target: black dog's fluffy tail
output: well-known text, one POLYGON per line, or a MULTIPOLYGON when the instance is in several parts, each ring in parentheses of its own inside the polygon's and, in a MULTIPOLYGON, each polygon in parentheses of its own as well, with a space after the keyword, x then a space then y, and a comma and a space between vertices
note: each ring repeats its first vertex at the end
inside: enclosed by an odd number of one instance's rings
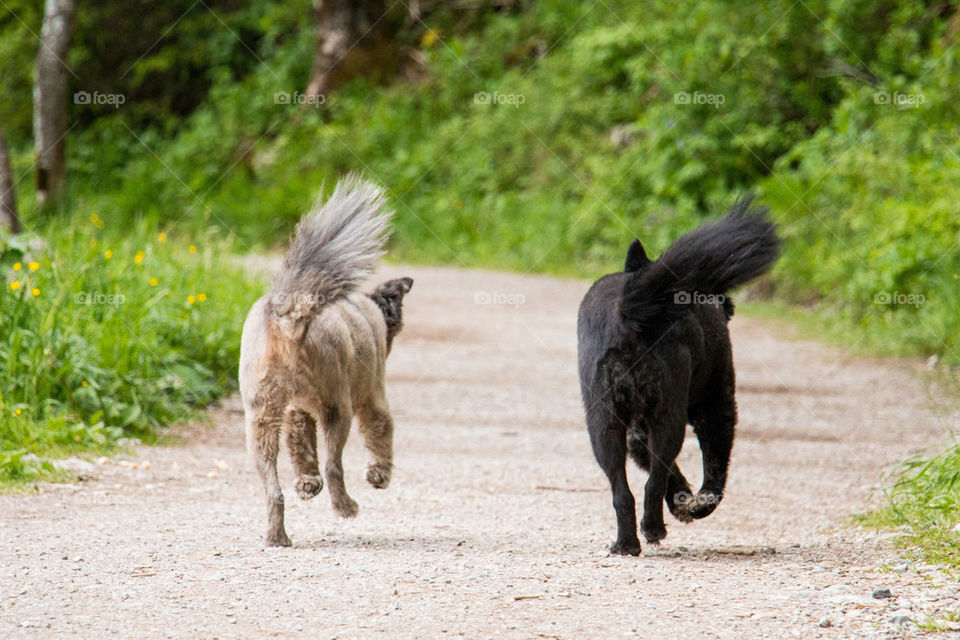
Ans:
POLYGON ((769 221, 766 208, 750 208, 754 195, 750 194, 737 201, 731 211, 721 221, 698 228, 675 241, 659 259, 636 271, 625 282, 621 303, 621 315, 628 326, 637 331, 651 330, 680 316, 692 303, 724 295, 731 289, 746 283, 768 271, 779 255, 780 243, 776 233, 776 225, 769 221))

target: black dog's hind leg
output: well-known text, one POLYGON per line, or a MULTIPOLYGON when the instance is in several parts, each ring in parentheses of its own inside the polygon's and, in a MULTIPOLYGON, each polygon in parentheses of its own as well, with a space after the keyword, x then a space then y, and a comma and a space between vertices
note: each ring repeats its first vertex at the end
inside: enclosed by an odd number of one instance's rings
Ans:
MULTIPOLYGON (((665 496, 665 501, 671 513, 674 517, 683 522, 691 522, 693 519, 685 507, 693 497, 692 491, 689 484, 678 465, 674 462, 667 479, 667 488, 665 496)), ((629 455, 640 468, 646 471, 650 471, 650 454, 646 442, 646 433, 636 428, 631 428, 627 434, 627 446, 629 455)))
POLYGON ((732 380, 712 387, 717 391, 710 396, 709 401, 698 406, 692 417, 694 430, 698 437, 702 454, 704 480, 700 490, 687 506, 690 516, 696 519, 704 518, 714 511, 722 498, 725 485, 737 418, 737 411, 732 380))
POLYGON ((591 444, 598 463, 608 477, 613 495, 613 505, 616 512, 618 533, 616 541, 610 547, 611 553, 626 555, 639 555, 641 548, 637 535, 635 498, 629 488, 626 472, 626 458, 627 452, 626 427, 613 416, 609 416, 608 420, 597 419, 589 425, 591 444))
POLYGON ((670 489, 682 489, 686 483, 685 478, 681 484, 682 473, 678 479, 673 470, 680 471, 674 462, 681 449, 686 425, 685 420, 674 418, 663 421, 651 428, 648 444, 650 456, 650 474, 645 486, 643 516, 641 522, 641 530, 648 542, 656 544, 667 535, 663 519, 663 505, 670 489))

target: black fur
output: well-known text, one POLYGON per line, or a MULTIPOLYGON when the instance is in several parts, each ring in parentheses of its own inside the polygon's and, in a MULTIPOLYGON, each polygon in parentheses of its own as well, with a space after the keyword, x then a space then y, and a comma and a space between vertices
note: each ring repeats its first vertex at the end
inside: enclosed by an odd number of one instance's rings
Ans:
POLYGON ((623 272, 606 275, 595 283, 581 303, 578 320, 579 372, 588 429, 595 457, 610 480, 619 533, 610 550, 614 553, 639 555, 634 495, 628 486, 625 463, 627 455, 650 474, 644 490, 644 508, 640 528, 648 542, 658 543, 666 534, 663 518, 663 501, 677 519, 686 522, 709 515, 722 498, 737 416, 734 394, 734 370, 727 323, 734 311, 726 292, 768 271, 779 254, 779 240, 765 210, 750 210, 751 195, 738 201, 728 215, 718 222, 700 227, 678 239, 657 261, 649 261, 638 239, 630 245, 623 272), (676 463, 688 422, 692 425, 701 445, 704 474, 703 487, 694 495, 676 463))
POLYGON ((367 295, 379 306, 383 314, 387 329, 387 352, 391 350, 393 340, 403 327, 402 314, 402 303, 404 295, 410 291, 414 281, 407 277, 387 281, 382 284, 372 293, 367 295))

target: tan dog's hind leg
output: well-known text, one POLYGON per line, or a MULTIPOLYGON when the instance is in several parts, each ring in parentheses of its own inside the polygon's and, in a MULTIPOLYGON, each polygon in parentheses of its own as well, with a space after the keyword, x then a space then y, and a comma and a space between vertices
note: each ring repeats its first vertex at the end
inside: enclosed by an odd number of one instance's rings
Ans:
POLYGON ((335 404, 331 403, 324 406, 322 416, 322 421, 326 442, 327 458, 325 466, 325 473, 332 506, 341 517, 348 518, 356 517, 358 510, 358 505, 347 493, 344 483, 342 460, 342 454, 350 429, 352 417, 352 409, 348 401, 335 404))
POLYGON ((295 488, 300 499, 307 500, 319 494, 323 487, 324 483, 318 468, 317 445, 317 425, 313 417, 305 411, 290 407, 285 414, 285 421, 286 441, 296 475, 295 488))
POLYGON ((284 500, 277 474, 277 457, 279 448, 280 416, 265 411, 261 411, 247 417, 247 430, 248 446, 254 458, 258 472, 264 485, 266 497, 268 521, 268 528, 265 540, 266 546, 290 546, 291 542, 285 531, 284 524, 284 500))
POLYGON ((385 489, 389 485, 392 473, 393 439, 394 424, 385 400, 380 400, 366 407, 362 408, 358 413, 360 431, 364 438, 366 446, 372 456, 373 460, 368 466, 366 477, 368 483, 378 489, 385 489))

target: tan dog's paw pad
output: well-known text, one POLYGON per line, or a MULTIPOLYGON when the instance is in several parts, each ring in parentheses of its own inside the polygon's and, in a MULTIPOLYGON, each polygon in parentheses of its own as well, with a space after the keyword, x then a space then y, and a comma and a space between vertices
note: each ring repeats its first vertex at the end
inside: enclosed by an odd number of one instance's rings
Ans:
POLYGON ((295 489, 298 495, 301 500, 308 500, 320 493, 324 485, 323 479, 319 476, 309 476, 305 475, 297 478, 295 485, 295 489))
POLYGON ((373 464, 368 467, 366 475, 366 479, 369 484, 375 488, 380 489, 385 489, 389 485, 391 478, 391 470, 389 466, 378 464, 373 464))

